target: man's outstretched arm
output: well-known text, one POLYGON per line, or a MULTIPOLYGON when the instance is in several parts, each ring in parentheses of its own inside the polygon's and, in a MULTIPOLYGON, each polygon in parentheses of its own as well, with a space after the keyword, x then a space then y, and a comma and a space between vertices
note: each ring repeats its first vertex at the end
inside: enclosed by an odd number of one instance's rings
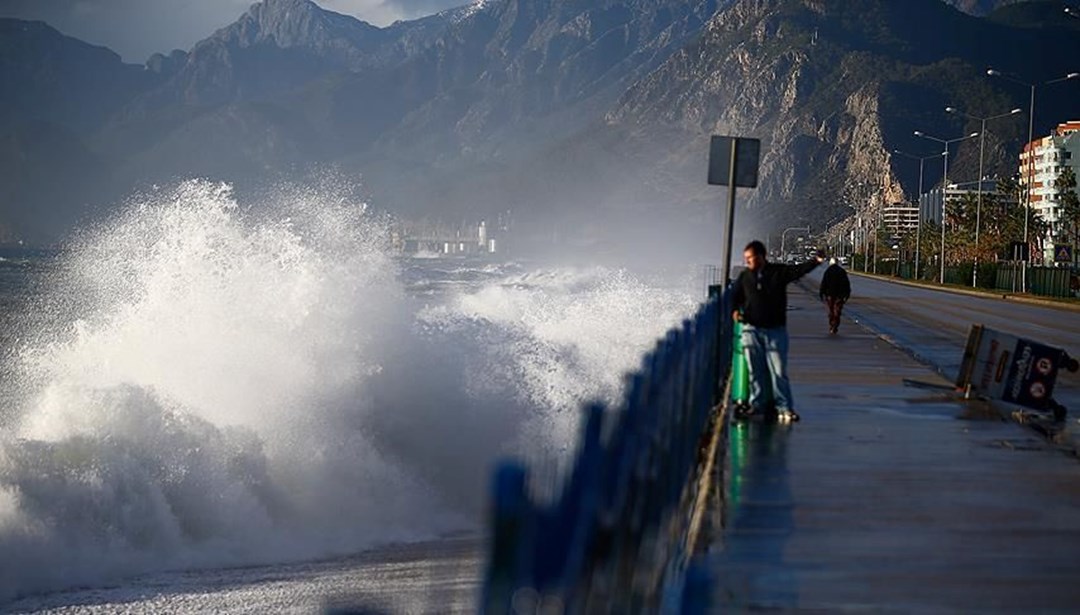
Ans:
POLYGON ((811 271, 824 261, 824 255, 819 251, 812 259, 804 263, 797 265, 790 265, 786 267, 785 274, 785 279, 786 283, 790 283, 802 277, 811 271))

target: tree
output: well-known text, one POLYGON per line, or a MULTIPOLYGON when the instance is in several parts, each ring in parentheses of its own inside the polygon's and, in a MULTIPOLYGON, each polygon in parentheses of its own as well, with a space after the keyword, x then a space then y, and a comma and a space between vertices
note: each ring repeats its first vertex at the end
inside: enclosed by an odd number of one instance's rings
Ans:
MULTIPOLYGON (((980 243, 991 255, 987 258, 1009 258, 1009 246, 1014 242, 1023 241, 1025 224, 1025 210, 1022 204, 1024 200, 1021 187, 1014 177, 997 180, 997 192, 989 196, 990 206, 984 196, 982 233, 985 233, 985 241, 981 238, 980 243)), ((1034 257, 1041 252, 1042 242, 1048 231, 1048 224, 1037 211, 1031 210, 1027 218, 1027 225, 1029 245, 1029 254, 1034 257)))
POLYGON ((960 197, 949 200, 946 209, 946 244, 947 266, 973 261, 975 245, 974 241, 976 222, 976 211, 978 204, 978 196, 973 193, 964 193, 960 197))
POLYGON ((922 221, 919 232, 914 231, 904 235, 901 241, 901 249, 914 260, 917 240, 919 249, 919 264, 918 269, 919 277, 923 279, 936 279, 936 274, 931 271, 931 265, 937 263, 937 257, 940 253, 940 226, 929 220, 922 221))

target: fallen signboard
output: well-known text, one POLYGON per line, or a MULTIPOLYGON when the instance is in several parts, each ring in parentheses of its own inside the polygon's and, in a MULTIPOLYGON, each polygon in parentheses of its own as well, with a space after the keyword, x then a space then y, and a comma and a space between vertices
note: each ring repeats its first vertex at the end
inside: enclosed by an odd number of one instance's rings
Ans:
POLYGON ((1059 369, 1077 370, 1077 361, 1069 356, 1065 350, 975 324, 971 326, 956 384, 959 389, 965 390, 968 394, 1015 404, 1036 410, 1053 412, 1056 420, 1064 419, 1065 409, 1053 399, 1052 395, 1059 369))

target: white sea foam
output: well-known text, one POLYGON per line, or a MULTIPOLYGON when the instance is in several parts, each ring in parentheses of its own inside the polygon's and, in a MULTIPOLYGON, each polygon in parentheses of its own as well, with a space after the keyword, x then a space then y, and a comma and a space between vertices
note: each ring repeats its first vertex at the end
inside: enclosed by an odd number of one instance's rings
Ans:
POLYGON ((437 276, 463 281, 437 297, 410 293, 386 247, 386 225, 351 198, 349 186, 323 181, 318 188, 280 187, 251 205, 240 205, 228 185, 191 181, 135 197, 121 216, 83 234, 63 256, 9 369, 15 376, 0 399, 15 399, 16 407, 0 409, 0 601, 15 595, 167 568, 273 562, 351 553, 380 542, 423 539, 454 528, 477 527, 492 460, 502 454, 567 450, 574 443, 578 405, 587 398, 615 399, 621 389, 623 373, 636 367, 644 349, 694 307, 690 294, 647 284, 626 272, 606 269, 552 269, 523 273, 520 266, 445 267, 437 276))
POLYGON ((412 538, 444 528, 453 520, 439 517, 428 489, 384 457, 364 429, 373 408, 365 386, 383 367, 382 349, 392 347, 395 331, 407 330, 402 292, 384 245, 385 229, 360 206, 324 187, 318 192, 284 188, 257 210, 240 208, 226 185, 195 181, 135 198, 122 217, 85 234, 70 251, 50 302, 50 326, 34 333, 19 357, 20 410, 5 432, 0 465, 0 596, 156 567, 248 562, 349 552, 375 541, 412 538))
POLYGON ((419 320, 427 326, 447 330, 472 330, 468 337, 476 340, 476 351, 467 358, 473 365, 467 385, 476 395, 494 391, 499 398, 509 394, 521 405, 545 410, 530 414, 522 448, 541 446, 564 450, 574 443, 579 418, 576 412, 584 401, 597 400, 613 405, 623 390, 625 374, 639 367, 641 357, 666 330, 691 313, 697 302, 684 288, 675 292, 668 286, 649 285, 624 270, 594 267, 550 269, 515 275, 474 292, 459 294, 449 304, 423 310, 419 320))

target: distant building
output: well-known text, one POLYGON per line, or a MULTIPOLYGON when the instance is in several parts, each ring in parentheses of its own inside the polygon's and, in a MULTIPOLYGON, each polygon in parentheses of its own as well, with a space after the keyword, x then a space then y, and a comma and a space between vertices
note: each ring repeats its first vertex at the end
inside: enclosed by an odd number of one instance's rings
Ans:
POLYGON ((985 179, 981 181, 964 182, 959 184, 951 182, 946 190, 936 188, 920 196, 919 210, 923 220, 929 221, 940 225, 942 198, 945 194, 949 203, 956 201, 968 194, 977 194, 981 189, 984 195, 996 193, 997 189, 997 183, 995 179, 985 179))
POLYGON ((497 253, 496 237, 493 237, 484 219, 477 224, 464 222, 458 225, 450 225, 438 221, 402 222, 400 229, 392 230, 391 241, 395 249, 406 254, 446 255, 455 256, 484 255, 497 253))
POLYGON ((900 236, 914 231, 918 228, 920 207, 909 203, 904 202, 900 203, 894 203, 885 207, 882 212, 882 223, 893 236, 900 236))
POLYGON ((1050 135, 1035 140, 1025 145, 1019 159, 1019 167, 1022 191, 1030 189, 1030 201, 1032 210, 1038 213, 1050 226, 1049 235, 1044 238, 1044 260, 1052 260, 1053 239, 1057 234, 1060 217, 1059 196, 1054 187, 1055 182, 1066 167, 1071 167, 1075 175, 1080 175, 1080 120, 1073 120, 1058 125, 1050 135))

